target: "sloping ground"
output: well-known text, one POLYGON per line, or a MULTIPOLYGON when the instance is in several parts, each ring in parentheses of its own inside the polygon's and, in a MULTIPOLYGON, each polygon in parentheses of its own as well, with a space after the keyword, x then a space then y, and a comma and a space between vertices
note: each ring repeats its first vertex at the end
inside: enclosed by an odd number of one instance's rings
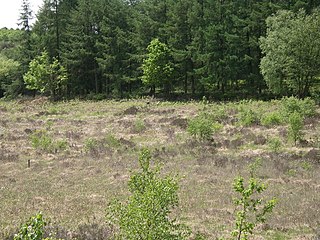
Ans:
MULTIPOLYGON (((137 169, 137 160, 140 148, 148 147, 152 150, 154 162, 161 164, 164 172, 178 174, 180 178, 180 207, 175 211, 192 229, 206 234, 210 240, 228 234, 234 225, 234 206, 231 199, 235 196, 232 189, 233 180, 237 175, 249 176, 249 165, 257 161, 262 165, 257 170, 257 174, 268 186, 265 198, 277 197, 279 202, 268 222, 260 227, 254 239, 313 239, 320 226, 320 193, 319 114, 306 119, 304 123, 304 140, 296 146, 287 141, 287 128, 286 124, 269 127, 253 124, 246 126, 239 124, 238 105, 234 103, 223 104, 183 103, 174 103, 142 100, 136 101, 110 101, 92 102, 72 101, 64 103, 51 103, 41 99, 13 102, 0 102, 0 217, 1 239, 12 233, 30 216, 41 210, 51 221, 52 230, 57 232, 59 237, 85 239, 106 239, 109 233, 105 225, 105 210, 109 201, 115 197, 121 198, 127 195, 127 183, 131 170, 137 169), (201 111, 209 112, 216 115, 223 128, 214 133, 209 141, 197 141, 187 133, 187 122, 201 111), (270 140, 276 137, 282 142, 279 148, 272 147, 270 140)), ((259 103, 257 109, 262 108, 272 111, 276 103, 259 103)))

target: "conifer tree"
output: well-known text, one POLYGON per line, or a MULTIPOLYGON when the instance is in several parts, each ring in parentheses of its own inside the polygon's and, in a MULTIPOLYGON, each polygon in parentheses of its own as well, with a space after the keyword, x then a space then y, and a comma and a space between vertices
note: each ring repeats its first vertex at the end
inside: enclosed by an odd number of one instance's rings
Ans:
POLYGON ((67 27, 65 35, 66 39, 62 45, 62 49, 61 58, 70 75, 69 93, 74 94, 86 94, 92 91, 97 92, 99 91, 99 86, 98 65, 96 59, 98 52, 96 45, 97 40, 100 35, 100 30, 99 25, 102 18, 101 14, 102 6, 102 2, 98 0, 88 1, 90 0, 79 0, 78 5, 71 15, 71 20, 67 27))
POLYGON ((19 61, 19 68, 16 79, 6 86, 6 95, 14 97, 24 92, 25 88, 22 77, 25 72, 27 72, 29 63, 33 57, 32 38, 31 25, 31 21, 33 17, 33 14, 29 0, 22 0, 21 10, 18 21, 18 25, 21 31, 22 31, 19 49, 18 47, 17 61, 19 61))
POLYGON ((126 89, 130 91, 131 84, 136 80, 134 71, 136 67, 129 54, 134 52, 134 48, 131 42, 131 33, 129 30, 130 8, 131 7, 118 0, 108 1, 108 7, 105 8, 104 17, 101 23, 101 37, 97 43, 98 50, 101 52, 101 56, 97 57, 97 61, 105 79, 104 88, 108 96, 112 91, 117 93, 122 97, 126 89))

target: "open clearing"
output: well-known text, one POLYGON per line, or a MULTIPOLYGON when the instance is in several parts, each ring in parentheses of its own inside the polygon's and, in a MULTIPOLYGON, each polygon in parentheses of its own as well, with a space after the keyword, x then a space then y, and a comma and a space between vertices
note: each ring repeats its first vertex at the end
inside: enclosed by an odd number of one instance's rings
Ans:
MULTIPOLYGON (((266 198, 277 197, 279 202, 267 223, 259 227, 254 239, 316 239, 320 226, 320 124, 319 108, 316 115, 304 121, 304 141, 295 146, 287 141, 287 128, 286 123, 270 127, 257 124, 242 126, 238 124, 239 103, 215 104, 204 104, 200 102, 176 103, 145 100, 88 102, 80 101, 50 103, 40 98, 33 100, 0 102, 0 238, 10 235, 30 216, 42 210, 45 217, 50 219, 52 229, 62 238, 102 239, 109 234, 105 224, 105 210, 109 201, 115 197, 124 198, 128 194, 126 185, 131 171, 138 169, 139 148, 149 147, 152 152, 154 162, 162 165, 163 172, 177 174, 180 179, 180 206, 174 213, 179 215, 193 230, 202 232, 211 239, 228 234, 234 225, 234 206, 232 202, 234 195, 232 188, 233 179, 238 175, 249 176, 248 166, 259 158, 262 165, 258 170, 258 177, 268 184, 266 198), (196 141, 187 132, 187 121, 197 115, 200 111, 207 111, 216 115, 223 128, 216 132, 210 141, 196 141), (48 147, 37 147, 32 138, 45 134, 49 143, 48 147), (275 136, 281 140, 281 147, 273 150, 269 143, 275 136)), ((267 103, 263 102, 248 102, 248 106, 259 113, 271 111, 278 106, 276 101, 267 103)))

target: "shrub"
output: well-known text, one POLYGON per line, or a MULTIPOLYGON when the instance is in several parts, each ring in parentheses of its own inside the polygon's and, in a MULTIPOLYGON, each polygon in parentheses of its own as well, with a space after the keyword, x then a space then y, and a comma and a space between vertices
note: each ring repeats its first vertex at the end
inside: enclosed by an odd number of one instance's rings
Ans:
POLYGON ((46 225, 46 223, 41 212, 36 215, 31 217, 30 218, 26 223, 22 225, 18 233, 14 235, 14 240, 42 240, 43 238, 44 232, 44 228, 46 225))
POLYGON ((302 117, 310 117, 315 115, 316 111, 316 106, 315 101, 310 98, 306 98, 302 100, 294 97, 284 97, 286 98, 282 98, 281 102, 283 113, 286 117, 287 117, 294 113, 294 112, 298 112, 302 117))
POLYGON ((302 131, 303 125, 303 119, 299 112, 296 112, 296 111, 291 114, 290 115, 288 121, 289 119, 289 127, 288 131, 289 139, 290 140, 294 142, 294 145, 296 145, 297 141, 301 140, 303 135, 302 131))
POLYGON ((283 123, 283 119, 282 115, 278 112, 271 112, 263 115, 261 119, 261 124, 264 126, 272 126, 279 125, 283 123))
POLYGON ((112 201, 108 208, 107 219, 109 223, 117 229, 118 239, 139 239, 143 240, 152 239, 186 239, 190 234, 189 229, 175 220, 170 220, 169 215, 172 209, 178 205, 178 197, 177 193, 178 187, 177 180, 171 176, 161 177, 159 168, 152 170, 150 166, 151 155, 149 150, 145 149, 141 151, 139 159, 141 170, 132 174, 128 184, 131 195, 126 202, 122 203, 118 200, 112 201))
POLYGON ((13 240, 61 240, 63 239, 58 239, 51 237, 44 238, 45 232, 45 228, 48 224, 43 217, 42 213, 41 212, 33 216, 31 216, 28 221, 21 226, 19 231, 18 233, 14 235, 13 240))
POLYGON ((52 149, 53 143, 53 139, 44 131, 36 131, 35 133, 30 136, 32 147, 36 148, 34 149, 39 149, 47 152, 51 152, 54 150, 52 149))
POLYGON ((63 151, 67 149, 68 145, 68 143, 65 139, 61 140, 54 140, 47 132, 43 130, 38 130, 40 131, 37 131, 30 136, 31 143, 33 148, 40 150, 50 153, 55 153, 59 151, 63 151))
POLYGON ((84 145, 84 150, 86 153, 91 155, 95 157, 99 156, 99 155, 101 151, 101 144, 97 139, 91 138, 89 138, 85 140, 84 145))
POLYGON ((250 175, 252 178, 256 175, 258 170, 262 167, 262 159, 258 157, 259 158, 256 158, 254 162, 250 164, 249 163, 248 170, 249 168, 250 175))
POLYGON ((209 115, 203 114, 199 114, 201 115, 197 116, 189 121, 188 124, 187 130, 190 135, 201 140, 209 140, 212 136, 213 133, 219 131, 223 126, 219 123, 215 121, 213 121, 209 115))
POLYGON ((272 138, 268 140, 268 145, 271 151, 272 150, 274 152, 279 152, 282 146, 282 143, 280 139, 276 137, 274 138, 272 138))
POLYGON ((222 106, 217 106, 213 112, 211 114, 214 120, 218 121, 222 121, 227 119, 228 117, 227 108, 222 106))
POLYGON ((137 118, 134 123, 133 130, 134 128, 134 132, 140 133, 144 131, 146 128, 145 124, 143 120, 139 118, 137 118))
POLYGON ((67 149, 68 148, 68 144, 67 140, 63 139, 55 141, 55 147, 56 151, 59 150, 63 151, 67 149))
POLYGON ((233 186, 235 192, 241 195, 233 201, 238 210, 236 213, 236 222, 234 231, 230 234, 237 239, 242 240, 247 240, 249 235, 252 234, 254 229, 258 223, 264 223, 266 220, 267 213, 271 213, 276 203, 276 199, 273 199, 266 201, 260 196, 266 189, 265 184, 261 183, 255 178, 251 177, 247 186, 245 186, 244 179, 243 177, 239 177, 235 179, 233 186))
POLYGON ((26 88, 32 90, 37 90, 43 93, 49 93, 55 99, 58 92, 62 92, 65 88, 68 80, 67 71, 61 64, 58 59, 54 58, 52 63, 50 63, 50 59, 49 55, 47 51, 43 51, 41 55, 34 58, 29 64, 29 68, 28 72, 24 74, 23 79, 26 85, 26 88))
POLYGON ((245 126, 249 126, 255 124, 257 124, 259 121, 258 115, 255 111, 251 110, 253 109, 241 108, 239 113, 237 115, 238 120, 239 124, 245 126))

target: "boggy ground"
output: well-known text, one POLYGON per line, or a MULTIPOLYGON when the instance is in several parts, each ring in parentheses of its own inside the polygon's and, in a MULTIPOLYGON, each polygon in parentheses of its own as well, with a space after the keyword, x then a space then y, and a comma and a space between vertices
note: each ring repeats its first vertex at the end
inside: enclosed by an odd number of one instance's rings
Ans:
MULTIPOLYGON (((3 239, 16 231, 20 224, 40 210, 50 222, 51 232, 56 232, 58 237, 66 239, 107 239, 110 231, 105 224, 105 210, 109 201, 116 197, 122 199, 128 195, 127 184, 131 171, 138 169, 139 148, 148 147, 152 150, 154 163, 161 164, 164 173, 178 174, 180 186, 179 193, 181 206, 173 212, 195 231, 203 233, 210 239, 228 235, 234 225, 235 208, 231 200, 236 196, 232 189, 233 180, 237 175, 249 176, 249 165, 260 159, 261 166, 257 171, 258 177, 268 184, 265 198, 277 197, 279 201, 267 223, 258 227, 253 239, 318 239, 320 224, 320 194, 319 113, 304 120, 304 140, 295 146, 287 140, 287 128, 286 123, 270 127, 255 123, 245 126, 239 123, 239 105, 246 106, 242 103, 206 104, 199 102, 177 103, 151 100, 111 101, 92 102, 88 101, 75 101, 52 103, 43 98, 6 102, 0 100, 0 238, 3 239), (199 141, 189 135, 186 129, 189 120, 201 112, 209 112, 216 116, 223 128, 214 133, 208 141, 199 141), (40 146, 33 139, 42 135, 46 136, 48 144, 40 146), (276 137, 280 139, 282 145, 278 148, 272 147, 269 140, 276 137)), ((247 102, 248 106, 260 114, 269 112, 278 107, 279 102, 247 102)))

